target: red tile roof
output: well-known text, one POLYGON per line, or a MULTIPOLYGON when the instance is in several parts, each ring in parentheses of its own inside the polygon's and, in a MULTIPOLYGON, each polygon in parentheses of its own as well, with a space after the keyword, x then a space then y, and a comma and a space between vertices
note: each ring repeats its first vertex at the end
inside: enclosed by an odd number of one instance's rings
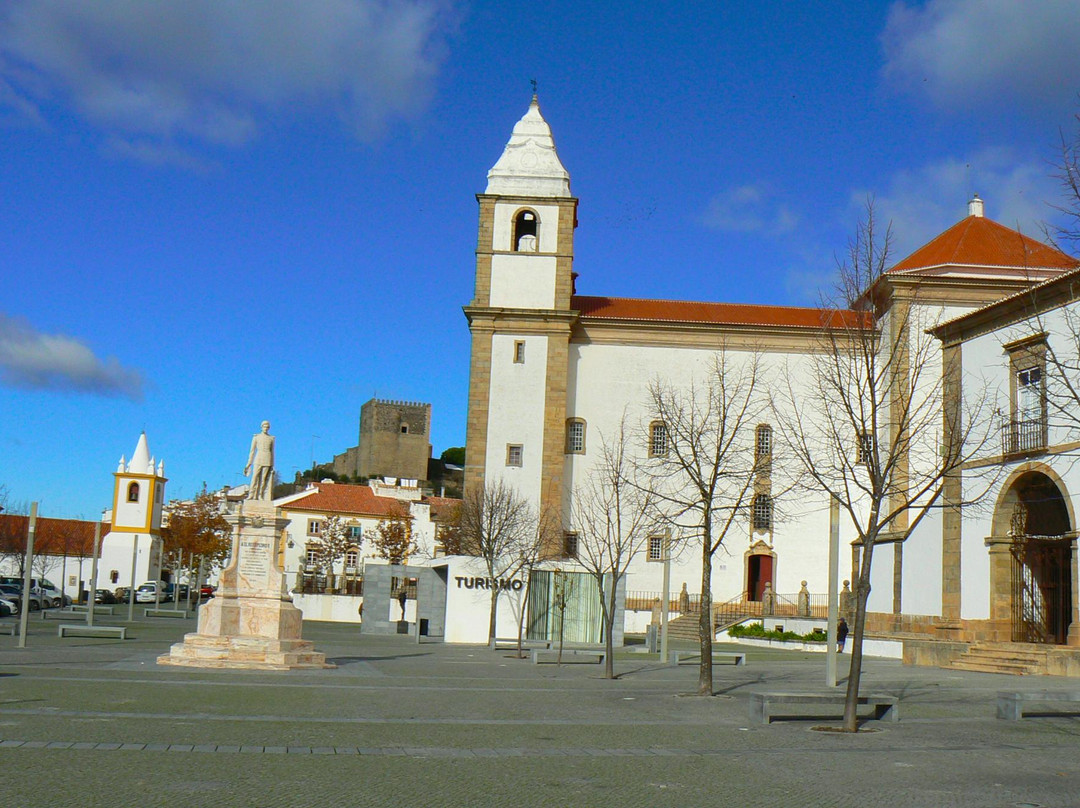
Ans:
POLYGON ((578 310, 583 318, 739 325, 756 325, 806 328, 841 327, 873 327, 872 315, 853 311, 818 308, 661 300, 582 296, 573 296, 571 303, 572 308, 578 310))
POLYGON ((317 483, 316 490, 281 506, 285 510, 296 510, 381 516, 392 514, 397 508, 404 506, 407 512, 408 503, 394 498, 376 496, 369 486, 334 483, 317 483))
POLYGON ((433 520, 438 521, 443 518, 450 516, 461 504, 462 500, 453 498, 432 496, 423 498, 423 503, 428 504, 433 520))
MULTIPOLYGON (((85 520, 38 517, 35 528, 35 553, 58 555, 88 556, 92 554, 95 522, 85 520)), ((14 550, 22 551, 25 547, 29 522, 28 515, 0 514, 0 552, 14 550)), ((102 537, 108 533, 109 526, 106 522, 102 527, 102 537)))
POLYGON ((951 265, 1008 268, 1067 270, 1080 265, 1080 261, 1058 250, 984 217, 968 216, 895 265, 889 272, 905 272, 951 265))

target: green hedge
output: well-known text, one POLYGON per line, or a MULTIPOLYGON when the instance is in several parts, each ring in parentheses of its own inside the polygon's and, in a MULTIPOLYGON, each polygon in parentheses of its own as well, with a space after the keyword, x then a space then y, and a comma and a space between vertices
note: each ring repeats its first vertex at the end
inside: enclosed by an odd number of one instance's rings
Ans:
POLYGON ((816 629, 804 635, 791 631, 766 630, 762 623, 737 624, 728 630, 729 637, 747 637, 774 640, 824 642, 827 635, 823 630, 816 629))

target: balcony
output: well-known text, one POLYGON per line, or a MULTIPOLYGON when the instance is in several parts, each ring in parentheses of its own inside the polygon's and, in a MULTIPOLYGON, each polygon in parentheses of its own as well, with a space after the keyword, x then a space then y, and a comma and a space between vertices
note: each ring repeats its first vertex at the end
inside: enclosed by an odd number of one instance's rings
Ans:
POLYGON ((1048 431, 1045 416, 1040 418, 1004 421, 1002 425, 1002 446, 1004 455, 1024 454, 1040 452, 1046 449, 1048 441, 1048 431))

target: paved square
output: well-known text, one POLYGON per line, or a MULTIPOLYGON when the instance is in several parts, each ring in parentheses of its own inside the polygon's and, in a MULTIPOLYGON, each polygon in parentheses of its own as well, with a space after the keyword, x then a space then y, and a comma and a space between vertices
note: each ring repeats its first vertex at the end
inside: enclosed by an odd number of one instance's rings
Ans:
POLYGON ((303 631, 339 668, 318 672, 269 673, 161 668, 153 660, 192 626, 191 620, 131 623, 130 640, 57 639, 51 625, 34 620, 27 650, 16 649, 16 638, 0 637, 0 790, 4 804, 168 806, 199 803, 220 806, 406 805, 611 806, 870 806, 1007 808, 1080 805, 1080 716, 1031 717, 1016 722, 996 720, 996 693, 1008 689, 1080 690, 1080 680, 1029 678, 905 667, 894 661, 870 660, 863 689, 899 697, 900 723, 867 723, 874 731, 851 735, 812 731, 828 721, 804 720, 755 725, 749 722, 749 693, 755 690, 822 690, 824 659, 819 655, 748 649, 748 665, 716 668, 716 697, 695 697, 696 667, 667 667, 645 654, 621 653, 617 659, 618 681, 602 680, 598 666, 538 666, 486 648, 422 644, 405 637, 361 637, 354 626, 307 623, 303 631))

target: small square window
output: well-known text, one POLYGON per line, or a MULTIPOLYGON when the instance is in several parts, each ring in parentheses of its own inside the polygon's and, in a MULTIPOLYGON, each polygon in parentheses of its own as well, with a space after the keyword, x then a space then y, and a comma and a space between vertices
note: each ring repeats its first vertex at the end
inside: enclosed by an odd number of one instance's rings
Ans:
POLYGON ((363 535, 363 529, 361 525, 348 526, 348 537, 350 540, 357 541, 361 540, 363 535))
POLYGON ((525 363, 525 341, 515 341, 514 346, 514 363, 525 363))
POLYGON ((663 561, 663 538, 658 536, 648 538, 648 550, 647 555, 648 561, 652 561, 656 562, 663 561))
POLYGON ((523 465, 523 446, 518 444, 508 444, 506 454, 506 465, 520 467, 523 465))
POLYGON ((575 558, 578 556, 579 546, 579 538, 577 533, 569 532, 564 534, 564 557, 569 558, 575 558))
POLYGON ((322 521, 320 520, 309 520, 307 534, 313 536, 321 536, 322 521))

